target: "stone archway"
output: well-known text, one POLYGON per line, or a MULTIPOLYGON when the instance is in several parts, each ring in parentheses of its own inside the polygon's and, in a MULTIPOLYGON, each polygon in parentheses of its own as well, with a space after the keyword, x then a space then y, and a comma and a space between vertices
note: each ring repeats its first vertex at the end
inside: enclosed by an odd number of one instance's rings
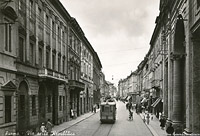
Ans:
POLYGON ((172 96, 173 101, 172 106, 173 111, 172 120, 175 127, 180 125, 181 124, 185 124, 185 92, 186 94, 185 85, 186 80, 185 67, 186 67, 185 62, 186 51, 185 50, 185 32, 183 19, 182 15, 179 14, 177 18, 176 26, 175 27, 174 42, 172 58, 173 58, 173 92, 172 96))
POLYGON ((21 134, 26 133, 27 129, 28 131, 29 123, 29 100, 28 89, 29 91, 27 83, 24 81, 22 81, 19 86, 18 97, 18 113, 17 128, 20 133, 21 134))

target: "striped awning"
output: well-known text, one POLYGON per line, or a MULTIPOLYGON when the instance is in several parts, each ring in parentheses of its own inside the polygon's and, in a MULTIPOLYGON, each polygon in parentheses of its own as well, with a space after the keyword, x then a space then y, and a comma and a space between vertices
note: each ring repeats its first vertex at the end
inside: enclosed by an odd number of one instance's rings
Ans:
POLYGON ((150 106, 155 107, 156 107, 158 103, 162 100, 161 98, 157 98, 157 100, 150 106))

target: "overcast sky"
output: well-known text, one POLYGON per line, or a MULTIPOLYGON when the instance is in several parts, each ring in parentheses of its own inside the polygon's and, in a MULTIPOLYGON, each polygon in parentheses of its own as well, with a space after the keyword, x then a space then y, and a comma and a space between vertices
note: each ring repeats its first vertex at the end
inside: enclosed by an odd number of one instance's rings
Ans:
POLYGON ((103 71, 107 80, 114 83, 117 87, 118 80, 126 78, 131 72, 136 70, 138 65, 144 58, 150 47, 149 43, 155 27, 155 20, 159 13, 159 0, 60 0, 61 2, 72 17, 76 18, 84 33, 96 52, 97 52, 103 67, 102 71, 103 71))

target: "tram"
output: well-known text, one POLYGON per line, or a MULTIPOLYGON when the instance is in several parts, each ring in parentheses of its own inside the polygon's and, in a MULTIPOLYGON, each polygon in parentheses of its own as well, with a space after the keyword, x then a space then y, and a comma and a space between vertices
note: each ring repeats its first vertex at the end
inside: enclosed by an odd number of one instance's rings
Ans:
POLYGON ((114 100, 110 99, 108 100, 105 101, 107 102, 102 102, 100 105, 100 119, 101 123, 115 123, 116 117, 116 102, 114 100))

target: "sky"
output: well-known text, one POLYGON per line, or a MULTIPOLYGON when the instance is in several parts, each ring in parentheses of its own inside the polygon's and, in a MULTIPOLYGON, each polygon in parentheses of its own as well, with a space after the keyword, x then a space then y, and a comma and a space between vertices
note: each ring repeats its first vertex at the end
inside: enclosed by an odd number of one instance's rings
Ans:
POLYGON ((148 51, 150 47, 150 42, 155 26, 155 20, 159 13, 159 0, 60 0, 60 1, 72 17, 76 18, 85 35, 98 55, 100 59, 102 66, 102 70, 105 75, 106 80, 114 83, 116 87, 119 80, 125 78, 131 74, 131 71, 137 70, 137 67, 144 58, 148 51))

